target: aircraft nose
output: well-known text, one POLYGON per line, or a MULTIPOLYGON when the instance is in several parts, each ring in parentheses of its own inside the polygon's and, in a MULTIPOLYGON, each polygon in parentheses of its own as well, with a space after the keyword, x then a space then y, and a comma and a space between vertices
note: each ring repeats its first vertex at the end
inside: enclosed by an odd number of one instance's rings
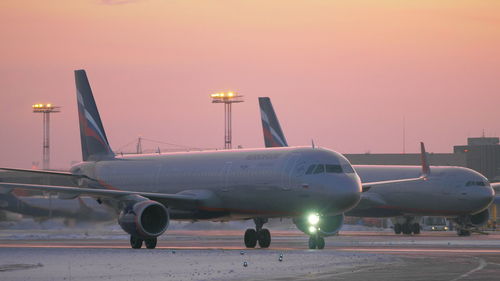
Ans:
POLYGON ((474 200, 475 206, 477 210, 482 210, 488 207, 493 201, 495 197, 494 191, 491 187, 487 186, 484 187, 476 188, 477 189, 470 193, 470 195, 474 200))
POLYGON ((335 204, 339 212, 345 212, 353 208, 358 204, 361 197, 361 189, 362 191, 361 184, 359 178, 349 177, 348 179, 337 185, 335 185, 334 189, 336 192, 335 197, 335 204))
POLYGON ((495 198, 495 193, 493 189, 489 186, 482 188, 481 189, 481 194, 479 195, 480 199, 485 206, 489 206, 493 201, 495 198))

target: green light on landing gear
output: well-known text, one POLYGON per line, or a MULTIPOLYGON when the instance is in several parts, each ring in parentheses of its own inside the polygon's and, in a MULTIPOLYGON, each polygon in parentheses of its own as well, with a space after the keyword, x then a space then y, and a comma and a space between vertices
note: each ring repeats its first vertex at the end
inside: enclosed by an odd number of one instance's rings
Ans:
POLYGON ((317 232, 317 228, 313 226, 310 226, 309 229, 308 228, 310 234, 315 234, 317 232))
POLYGON ((310 214, 307 219, 309 224, 314 226, 318 224, 320 219, 319 215, 315 213, 311 214, 310 214))

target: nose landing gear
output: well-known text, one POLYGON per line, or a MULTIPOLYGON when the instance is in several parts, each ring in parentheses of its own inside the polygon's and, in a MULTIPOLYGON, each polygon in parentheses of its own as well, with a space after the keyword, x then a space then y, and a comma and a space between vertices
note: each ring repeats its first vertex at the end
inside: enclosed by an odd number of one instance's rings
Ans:
POLYGON ((309 238, 309 244, 308 242, 309 248, 310 249, 324 249, 325 245, 325 241, 323 237, 318 235, 311 235, 309 238))
POLYGON ((246 229, 244 236, 244 243, 247 248, 255 248, 258 243, 261 248, 269 248, 271 241, 271 235, 268 229, 263 228, 263 225, 269 220, 266 218, 255 218, 254 221, 257 229, 246 229))

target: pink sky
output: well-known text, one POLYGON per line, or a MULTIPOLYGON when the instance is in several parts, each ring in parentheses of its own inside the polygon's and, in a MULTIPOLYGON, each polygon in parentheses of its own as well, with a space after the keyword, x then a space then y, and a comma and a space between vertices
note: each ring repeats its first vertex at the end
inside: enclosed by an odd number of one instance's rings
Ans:
POLYGON ((209 94, 221 90, 236 90, 245 96, 246 102, 234 106, 234 144, 249 147, 263 147, 257 96, 271 96, 290 145, 309 145, 312 138, 320 145, 345 153, 401 153, 403 115, 406 119, 406 152, 417 152, 419 141, 424 140, 430 152, 451 152, 452 145, 465 143, 467 137, 481 135, 484 128, 487 136, 500 135, 500 0, 443 1, 359 0, 344 1, 308 0, 242 1, 232 0, 206 1, 178 0, 109 1, 89 0, 70 1, 64 0, 1 0, 0 5, 0 123, 1 132, 0 166, 30 168, 32 161, 41 161, 42 117, 31 112, 31 103, 50 102, 63 106, 62 112, 52 117, 52 168, 68 168, 70 161, 81 160, 73 76, 73 69, 87 69, 111 146, 117 149, 138 136, 197 147, 223 147, 223 107, 210 103, 209 94))

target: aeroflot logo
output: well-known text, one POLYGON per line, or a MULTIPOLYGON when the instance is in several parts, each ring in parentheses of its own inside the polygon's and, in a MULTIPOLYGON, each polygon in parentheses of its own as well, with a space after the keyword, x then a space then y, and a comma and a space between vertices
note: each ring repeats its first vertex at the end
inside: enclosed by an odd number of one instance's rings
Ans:
POLYGON ((91 129, 96 132, 101 139, 102 142, 106 142, 106 138, 105 138, 103 133, 97 124, 95 120, 87 110, 84 104, 83 99, 80 92, 77 89, 77 99, 80 106, 84 114, 85 119, 87 120, 86 125, 91 129))
POLYGON ((279 158, 281 155, 281 153, 277 153, 275 154, 256 154, 250 155, 246 157, 246 160, 271 160, 279 158))
POLYGON ((282 147, 287 146, 285 142, 281 137, 274 129, 270 124, 269 119, 266 112, 262 110, 261 111, 262 121, 264 122, 266 126, 265 130, 268 130, 270 134, 274 141, 278 142, 282 147))

